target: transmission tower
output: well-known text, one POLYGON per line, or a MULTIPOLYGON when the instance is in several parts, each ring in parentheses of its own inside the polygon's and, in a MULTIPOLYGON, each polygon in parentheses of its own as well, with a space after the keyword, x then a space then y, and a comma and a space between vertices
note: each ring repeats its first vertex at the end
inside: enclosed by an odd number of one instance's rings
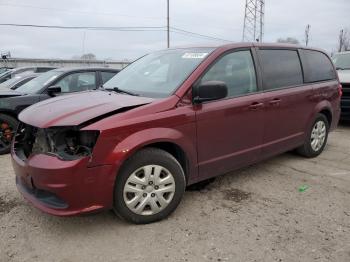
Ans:
POLYGON ((263 38, 264 30, 264 16, 265 0, 246 0, 245 11, 243 30, 243 34, 242 41, 255 42, 255 41, 260 42, 262 42, 263 38))

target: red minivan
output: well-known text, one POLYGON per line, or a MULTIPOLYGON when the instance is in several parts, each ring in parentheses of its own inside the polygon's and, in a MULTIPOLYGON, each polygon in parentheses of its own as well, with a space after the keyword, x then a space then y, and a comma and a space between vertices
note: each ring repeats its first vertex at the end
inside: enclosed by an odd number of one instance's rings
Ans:
POLYGON ((33 205, 45 212, 60 216, 76 215, 104 209, 114 209, 122 218, 135 223, 150 223, 167 217, 179 204, 187 186, 237 169, 293 149, 307 157, 315 157, 321 153, 326 145, 328 132, 336 127, 339 118, 341 89, 334 66, 324 51, 292 45, 244 43, 215 47, 179 48, 156 52, 145 56, 130 65, 97 90, 61 96, 33 105, 19 114, 20 124, 12 146, 12 159, 18 189, 33 205))

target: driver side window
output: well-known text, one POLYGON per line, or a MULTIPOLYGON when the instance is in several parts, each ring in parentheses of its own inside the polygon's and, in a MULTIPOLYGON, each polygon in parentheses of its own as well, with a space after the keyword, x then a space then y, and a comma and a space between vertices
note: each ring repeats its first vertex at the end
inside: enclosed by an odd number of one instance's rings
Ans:
POLYGON ((228 97, 234 97, 256 92, 257 91, 256 76, 255 69, 251 53, 248 49, 244 51, 238 51, 231 53, 225 55, 218 60, 205 74, 201 79, 201 83, 209 81, 221 81, 226 83, 228 90, 228 97))
POLYGON ((62 93, 67 93, 84 91, 91 90, 96 88, 96 81, 95 72, 77 72, 79 73, 74 73, 66 76, 59 81, 58 81, 56 85, 61 87, 62 93))

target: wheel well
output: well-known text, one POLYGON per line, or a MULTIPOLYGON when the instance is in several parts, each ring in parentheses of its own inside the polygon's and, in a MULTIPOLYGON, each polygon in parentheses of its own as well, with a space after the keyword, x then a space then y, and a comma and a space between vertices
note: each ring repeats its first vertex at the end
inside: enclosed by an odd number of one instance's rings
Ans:
POLYGON ((332 112, 331 114, 330 110, 326 109, 322 109, 324 110, 320 111, 320 114, 322 114, 326 116, 329 126, 331 126, 332 122, 332 112))
POLYGON ((188 159, 183 149, 179 146, 173 143, 169 142, 158 142, 156 143, 150 144, 144 147, 145 148, 152 147, 161 149, 167 152, 177 159, 176 160, 180 163, 180 164, 185 174, 186 182, 188 182, 189 170, 189 164, 188 159))

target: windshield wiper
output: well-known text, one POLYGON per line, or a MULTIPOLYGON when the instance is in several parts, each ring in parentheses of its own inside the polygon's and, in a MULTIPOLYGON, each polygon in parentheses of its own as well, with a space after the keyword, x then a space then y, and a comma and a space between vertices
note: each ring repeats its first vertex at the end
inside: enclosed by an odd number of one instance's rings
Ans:
POLYGON ((121 93, 130 95, 135 96, 139 96, 139 94, 135 93, 133 93, 133 92, 118 88, 118 87, 109 88, 105 88, 102 86, 100 87, 106 90, 111 90, 117 93, 121 93))

